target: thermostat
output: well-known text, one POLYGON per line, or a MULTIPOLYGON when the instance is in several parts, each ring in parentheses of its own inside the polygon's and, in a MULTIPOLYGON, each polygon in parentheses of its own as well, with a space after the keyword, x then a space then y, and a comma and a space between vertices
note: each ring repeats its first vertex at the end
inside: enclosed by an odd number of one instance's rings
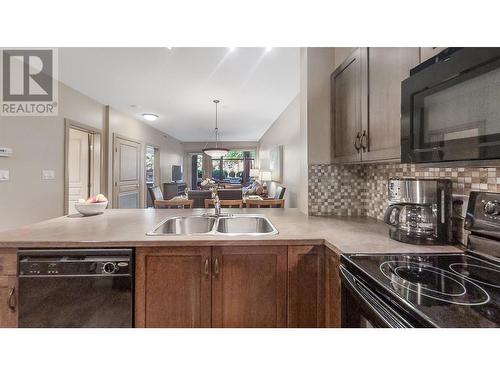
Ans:
POLYGON ((11 157, 13 154, 13 150, 10 148, 0 147, 0 157, 11 157))

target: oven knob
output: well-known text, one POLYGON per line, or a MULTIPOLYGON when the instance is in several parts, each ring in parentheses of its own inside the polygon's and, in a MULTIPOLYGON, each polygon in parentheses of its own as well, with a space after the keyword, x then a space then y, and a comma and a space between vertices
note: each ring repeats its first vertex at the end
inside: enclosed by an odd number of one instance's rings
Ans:
POLYGON ((117 270, 117 268, 115 264, 111 262, 108 262, 103 265, 103 272, 109 274, 115 273, 117 270))
POLYGON ((484 210, 486 214, 491 215, 499 215, 500 213, 500 203, 496 201, 488 201, 484 206, 484 210))

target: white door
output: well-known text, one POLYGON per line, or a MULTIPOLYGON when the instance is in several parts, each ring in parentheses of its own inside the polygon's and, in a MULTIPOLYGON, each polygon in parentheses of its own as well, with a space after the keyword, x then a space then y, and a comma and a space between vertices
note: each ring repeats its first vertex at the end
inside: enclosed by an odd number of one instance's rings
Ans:
POLYGON ((115 136, 114 141, 114 208, 141 208, 141 143, 115 136))
POLYGON ((81 199, 87 199, 89 195, 90 174, 89 159, 90 150, 89 137, 89 133, 73 129, 69 129, 68 156, 69 189, 68 196, 68 213, 70 214, 77 213, 74 207, 74 203, 81 199))

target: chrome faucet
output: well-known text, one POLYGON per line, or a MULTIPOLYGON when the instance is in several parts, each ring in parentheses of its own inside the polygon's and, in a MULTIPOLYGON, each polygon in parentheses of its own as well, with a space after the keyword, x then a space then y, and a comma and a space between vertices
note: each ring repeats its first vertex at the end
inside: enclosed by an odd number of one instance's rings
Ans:
POLYGON ((212 198, 214 203, 215 215, 217 217, 219 217, 221 214, 221 203, 218 195, 217 188, 213 188, 212 193, 212 198))

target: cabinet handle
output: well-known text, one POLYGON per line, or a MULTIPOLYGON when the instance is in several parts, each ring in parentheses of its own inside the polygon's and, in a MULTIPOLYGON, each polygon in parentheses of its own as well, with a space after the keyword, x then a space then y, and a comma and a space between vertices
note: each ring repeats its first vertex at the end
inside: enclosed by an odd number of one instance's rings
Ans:
POLYGON ((359 132, 358 132, 356 136, 356 138, 354 143, 354 147, 358 153, 361 148, 361 144, 360 146, 361 140, 361 138, 359 132))
POLYGON ((12 287, 10 290, 8 300, 8 308, 13 311, 15 311, 16 307, 15 300, 15 287, 12 287))
POLYGON ((367 137, 366 130, 364 130, 362 135, 361 138, 361 147, 365 153, 367 150, 368 146, 367 141, 368 143, 367 137))
POLYGON ((209 260, 208 256, 205 260, 204 267, 204 272, 207 277, 209 274, 209 260))
POLYGON ((219 275, 219 262, 217 256, 214 261, 214 275, 217 276, 219 275))

